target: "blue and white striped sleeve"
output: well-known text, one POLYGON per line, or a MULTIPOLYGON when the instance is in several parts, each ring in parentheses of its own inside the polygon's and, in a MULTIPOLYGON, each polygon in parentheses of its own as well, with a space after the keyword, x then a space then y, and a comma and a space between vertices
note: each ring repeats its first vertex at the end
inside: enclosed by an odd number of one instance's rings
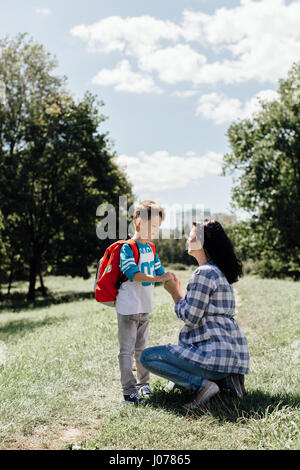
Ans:
POLYGON ((166 272, 161 264, 161 263, 157 254, 158 253, 156 253, 154 261, 155 275, 159 276, 166 272))
POLYGON ((121 270, 126 276, 130 281, 132 281, 134 276, 137 272, 140 272, 135 261, 133 254, 133 252, 129 244, 125 243, 124 243, 121 249, 120 254, 120 268, 121 270))
POLYGON ((203 273, 199 273, 192 276, 188 284, 185 298, 179 300, 175 305, 175 312, 178 318, 182 320, 187 324, 193 327, 199 323, 206 310, 212 294, 216 287, 214 280, 210 276, 203 273))

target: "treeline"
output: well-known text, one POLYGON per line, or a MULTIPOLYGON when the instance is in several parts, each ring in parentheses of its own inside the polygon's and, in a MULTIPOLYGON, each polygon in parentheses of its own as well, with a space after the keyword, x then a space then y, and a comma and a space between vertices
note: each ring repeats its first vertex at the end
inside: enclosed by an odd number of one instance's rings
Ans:
MULTIPOLYGON (((232 174, 234 182, 232 192, 233 208, 242 209, 250 214, 248 220, 224 226, 235 247, 237 254, 242 261, 247 272, 252 272, 264 277, 289 277, 295 280, 300 280, 300 62, 292 66, 286 78, 279 81, 278 98, 270 102, 261 101, 261 110, 248 119, 239 120, 230 126, 227 133, 230 145, 231 152, 224 156, 223 174, 232 174)), ((164 241, 160 242, 160 250, 164 261, 181 262, 186 259, 182 242, 174 240, 174 242, 164 241)))
POLYGON ((270 102, 262 102, 262 109, 251 118, 234 123, 229 127, 228 134, 231 149, 231 153, 225 155, 224 174, 229 173, 234 175, 234 184, 232 192, 232 198, 234 205, 247 211, 251 217, 249 221, 240 223, 230 228, 231 234, 242 259, 252 261, 258 274, 269 277, 283 277, 288 276, 296 280, 300 279, 300 62, 293 65, 286 78, 279 81, 278 98, 270 102))
POLYGON ((29 281, 27 297, 29 301, 35 300, 36 280, 40 280, 42 295, 48 295, 42 278, 46 274, 60 274, 89 278, 88 268, 97 256, 107 245, 107 241, 101 241, 96 236, 96 208, 105 201, 118 208, 120 194, 127 196, 129 205, 133 203, 132 189, 125 176, 118 166, 107 135, 100 132, 101 124, 105 118, 99 111, 103 104, 88 92, 82 100, 75 100, 66 88, 66 79, 55 75, 56 62, 42 47, 22 34, 13 39, 7 38, 0 40, 0 224, 0 293, 2 284, 8 284, 7 293, 14 280, 25 279, 29 281))

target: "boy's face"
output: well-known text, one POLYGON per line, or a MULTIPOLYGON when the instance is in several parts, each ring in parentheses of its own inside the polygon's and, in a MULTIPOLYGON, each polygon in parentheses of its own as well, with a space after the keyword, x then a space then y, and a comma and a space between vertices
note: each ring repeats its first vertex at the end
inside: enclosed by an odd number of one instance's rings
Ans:
POLYGON ((162 217, 159 215, 154 215, 148 220, 142 219, 144 218, 138 217, 136 220, 136 229, 139 233, 140 237, 143 239, 147 239, 151 240, 157 236, 159 232, 159 228, 162 222, 162 217))

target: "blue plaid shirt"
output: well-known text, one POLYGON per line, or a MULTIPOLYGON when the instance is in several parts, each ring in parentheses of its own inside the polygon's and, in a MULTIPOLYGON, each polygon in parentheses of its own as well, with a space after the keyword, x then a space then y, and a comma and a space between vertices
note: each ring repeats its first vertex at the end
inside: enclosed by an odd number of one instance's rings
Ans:
POLYGON ((234 318, 235 312, 235 300, 233 287, 228 282, 224 274, 213 261, 210 260, 195 270, 188 284, 186 296, 175 304, 175 313, 185 324, 180 332, 178 345, 167 344, 168 349, 179 357, 198 364, 207 369, 225 373, 236 373, 245 374, 249 373, 249 355, 247 341, 234 318))

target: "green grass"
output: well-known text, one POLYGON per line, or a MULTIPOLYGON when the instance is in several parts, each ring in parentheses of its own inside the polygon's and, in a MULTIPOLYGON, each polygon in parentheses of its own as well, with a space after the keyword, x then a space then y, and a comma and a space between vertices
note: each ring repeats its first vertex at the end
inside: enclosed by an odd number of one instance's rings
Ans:
MULTIPOLYGON (((282 280, 268 280, 247 276, 235 285, 238 302, 237 320, 248 339, 251 358, 251 372, 246 378, 247 395, 242 401, 227 395, 215 398, 205 409, 196 413, 183 411, 182 405, 192 398, 188 392, 164 392, 166 380, 152 375, 150 381, 156 393, 147 405, 137 408, 120 404, 121 393, 118 364, 117 320, 115 310, 96 304, 91 293, 94 279, 86 280, 49 276, 45 281, 52 294, 49 299, 38 298, 29 307, 23 299, 28 285, 18 282, 12 289, 12 300, 4 301, 0 307, 0 350, 5 350, 6 361, 0 368, 0 449, 53 449, 78 447, 88 449, 299 449, 300 399, 299 393, 300 299, 300 283, 282 280)), ((181 323, 175 316, 171 299, 163 287, 155 287, 154 311, 151 315, 149 345, 176 343, 181 323)), ((177 271, 186 284, 191 271, 177 271)))

